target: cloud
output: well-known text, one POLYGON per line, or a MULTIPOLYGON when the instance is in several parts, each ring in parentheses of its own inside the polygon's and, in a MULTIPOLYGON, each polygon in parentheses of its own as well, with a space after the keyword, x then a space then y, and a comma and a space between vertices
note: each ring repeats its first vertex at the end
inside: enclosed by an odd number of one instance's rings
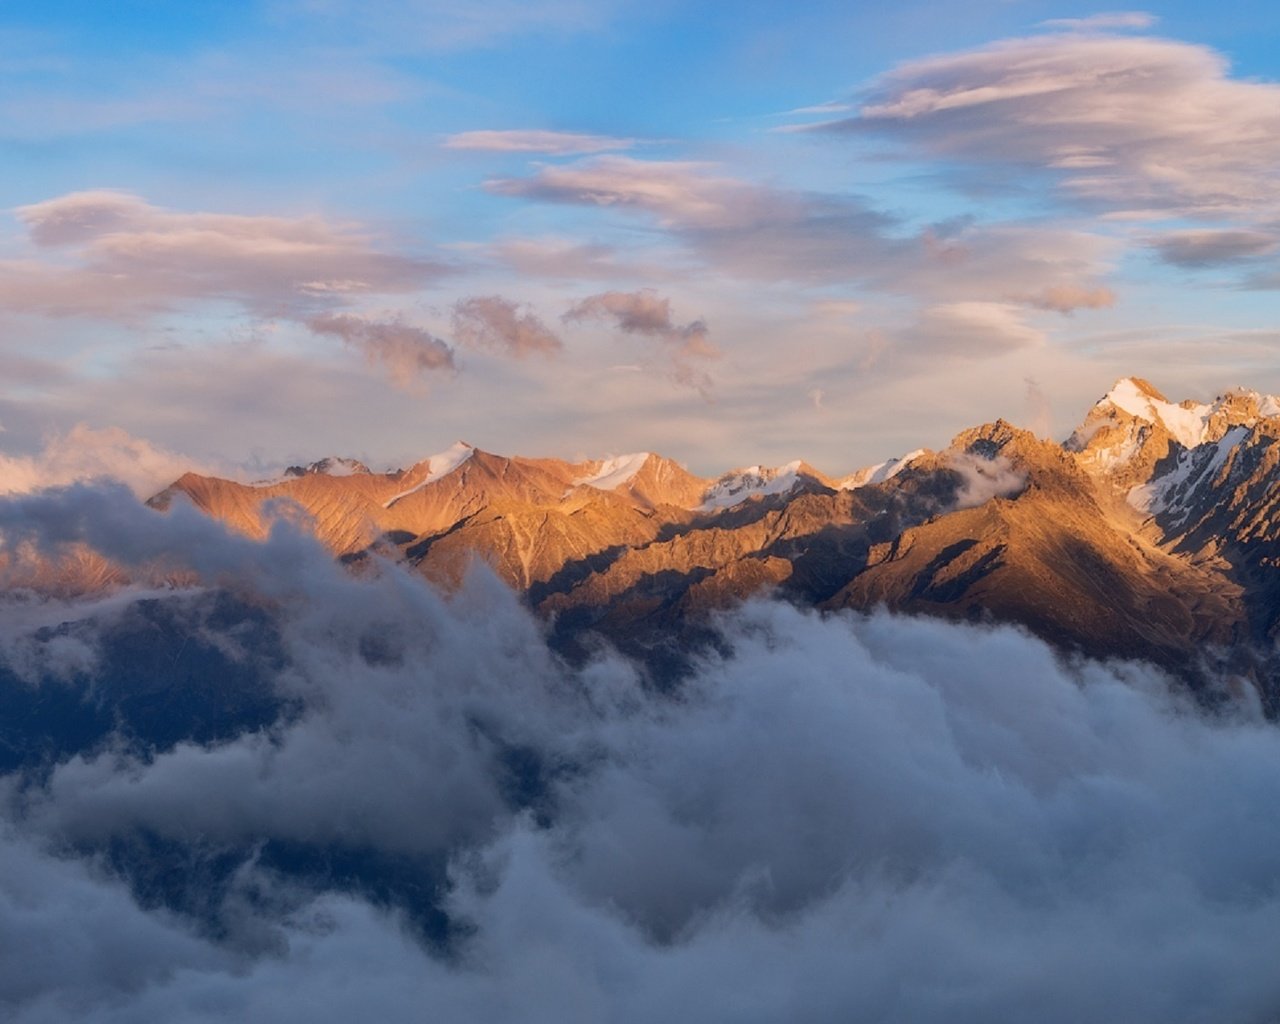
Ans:
POLYGON ((536 277, 564 281, 627 279, 668 279, 679 271, 670 264, 678 262, 678 257, 666 254, 661 266, 655 256, 641 262, 625 257, 616 246, 595 242, 584 242, 566 238, 552 236, 546 237, 508 238, 493 243, 485 249, 486 256, 526 277, 536 277))
POLYGON ((1251 218, 1280 206, 1280 84, 1231 78, 1226 60, 1208 48, 1163 39, 1066 34, 1006 40, 980 48, 911 61, 871 83, 855 116, 830 122, 817 130, 885 136, 929 157, 984 167, 1039 168, 1057 180, 1065 197, 1099 209, 1251 218))
POLYGON ((1023 405, 1024 410, 1021 422, 1026 424, 1026 428, 1039 438, 1048 439, 1052 436, 1053 413, 1051 403, 1037 380, 1028 376, 1024 381, 1025 387, 1023 405))
POLYGON ((1280 249, 1280 240, 1274 232, 1251 230, 1207 229, 1192 229, 1167 232, 1147 238, 1146 244, 1166 263, 1185 268, 1201 268, 1237 264, 1271 254, 1280 249))
POLYGON ((362 352, 371 363, 382 364, 397 384, 411 388, 424 374, 434 371, 455 371, 453 351, 448 344, 422 329, 400 321, 375 321, 347 314, 324 314, 307 319, 306 324, 313 332, 338 337, 346 344, 362 352))
MULTIPOLYGON (((607 653, 577 671, 558 661, 517 599, 482 572, 448 598, 396 567, 348 576, 316 545, 240 539, 188 509, 157 515, 120 492, 86 487, 0 503, 3 528, 25 523, 48 543, 93 542, 108 551, 186 560, 269 599, 281 649, 254 665, 261 683, 294 703, 274 725, 213 743, 181 742, 163 749, 95 748, 0 779, 0 941, 14 953, 0 967, 0 1005, 13 1021, 299 1020, 410 1019, 427 1006, 444 1020, 866 1019, 966 1024, 1034 1016, 1050 1024, 1123 1016, 1134 1024, 1264 1019, 1280 1001, 1268 940, 1280 926, 1280 732, 1240 704, 1210 716, 1172 694, 1168 681, 1144 666, 1070 663, 1019 631, 895 617, 809 614, 783 604, 754 603, 716 620, 721 655, 704 657, 675 700, 644 685, 634 667, 607 653), (428 904, 455 924, 442 950, 415 941, 406 923, 428 904), (385 875, 305 872, 315 863, 397 866, 385 875), (189 902, 165 910, 166 891, 138 880, 167 878, 189 902)), ((230 640, 243 620, 208 621, 230 640)), ((999 483, 987 462, 975 476, 999 483)))
MULTIPOLYGON (((889 617, 809 614, 779 603, 754 603, 716 621, 722 654, 705 658, 674 700, 645 686, 632 666, 608 653, 576 671, 556 659, 518 600, 480 575, 449 599, 398 569, 347 577, 317 548, 289 563, 206 522, 205 549, 252 587, 272 586, 282 651, 258 666, 262 685, 293 697, 297 709, 264 731, 156 751, 94 750, 2 780, 0 938, 13 953, 0 968, 0 1003, 13 1021, 301 1020, 412 1019, 426 1006, 442 1020, 877 1020, 973 1023, 1034 1017, 1049 1024, 1114 1018, 1140 1024, 1265 1019, 1280 1002, 1269 940, 1280 927, 1280 825, 1269 811, 1280 796, 1280 732, 1241 706, 1210 716, 1172 695, 1165 679, 1141 665, 1070 664, 1019 631, 889 617), (143 836, 174 884, 191 886, 213 918, 156 906, 157 889, 129 884, 153 862, 120 859, 143 836), (395 863, 414 885, 358 884, 341 870, 310 878, 271 851, 292 850, 295 864, 395 863), (442 950, 415 941, 407 920, 432 903, 457 926, 442 950)), ((63 530, 68 507, 18 502, 44 530, 129 548, 143 532, 202 560, 202 548, 136 502, 63 530)), ((53 500, 87 510, 87 488, 53 500)))
POLYGON ((1111 289, 1103 286, 1093 287, 1085 287, 1073 285, 1058 285, 1048 287, 1039 293, 1025 298, 1026 303, 1036 308, 1068 314, 1078 309, 1096 309, 1112 307, 1115 302, 1115 296, 1111 289))
POLYGON ((441 276, 443 264, 379 249, 374 238, 354 224, 332 223, 316 216, 294 218, 169 211, 128 193, 93 191, 72 193, 15 210, 37 255, 0 263, 0 299, 8 310, 55 316, 91 316, 133 321, 202 302, 229 301, 258 316, 289 316, 346 304, 353 296, 414 291, 441 276))
POLYGON ((626 157, 604 156, 564 166, 546 166, 530 179, 492 179, 485 184, 492 193, 590 206, 636 208, 655 214, 666 223, 689 223, 708 227, 736 223, 743 208, 767 199, 768 193, 731 177, 713 175, 711 164, 683 161, 646 161, 626 157))
POLYGON ((572 132, 541 130, 474 130, 448 136, 442 144, 447 149, 513 153, 538 153, 556 155, 586 154, 628 149, 636 145, 636 140, 572 132))
POLYGON ((896 330, 890 336, 894 343, 894 351, 888 354, 888 359, 972 359, 998 356, 1022 349, 1038 347, 1048 342, 1045 334, 1027 322, 1021 309, 1009 303, 971 301, 940 304, 926 307, 913 324, 896 330))
POLYGON ((1043 27, 1083 32, 1103 31, 1121 29, 1145 29, 1153 26, 1160 20, 1152 13, 1137 11, 1126 11, 1122 12, 1106 12, 1078 18, 1053 19, 1042 22, 1043 27))
POLYGON ((499 295, 473 297, 460 300, 453 305, 452 330, 457 341, 463 345, 485 349, 520 358, 533 354, 555 356, 563 347, 563 341, 531 310, 522 311, 518 304, 499 295))
POLYGON ((859 197, 782 189, 724 175, 708 164, 608 156, 541 168, 532 177, 493 179, 485 187, 498 194, 649 215, 716 269, 751 280, 853 284, 936 299, 1007 301, 1010 294, 1036 294, 1048 288, 1090 288, 1116 243, 1092 234, 1050 227, 1002 224, 980 226, 969 222, 904 235, 895 219, 875 210, 859 197))
POLYGON ((969 452, 949 453, 948 466, 960 475, 962 482, 957 494, 953 510, 978 507, 997 497, 1009 497, 1025 489, 1027 482, 1027 474, 1017 468, 1003 455, 987 458, 969 452))
POLYGON ((673 376, 679 383, 705 391, 710 387, 710 378, 696 367, 699 361, 718 358, 721 352, 709 341, 709 328, 701 318, 682 325, 673 322, 670 300, 650 288, 634 292, 605 292, 590 296, 573 305, 561 318, 568 324, 591 320, 610 320, 618 331, 651 339, 660 343, 670 364, 673 376))
POLYGON ((97 429, 80 422, 65 434, 55 434, 47 439, 42 451, 34 455, 7 455, 0 451, 0 495, 27 493, 41 489, 107 477, 124 483, 139 497, 149 497, 188 471, 213 471, 197 460, 157 446, 147 440, 135 437, 117 427, 97 429))

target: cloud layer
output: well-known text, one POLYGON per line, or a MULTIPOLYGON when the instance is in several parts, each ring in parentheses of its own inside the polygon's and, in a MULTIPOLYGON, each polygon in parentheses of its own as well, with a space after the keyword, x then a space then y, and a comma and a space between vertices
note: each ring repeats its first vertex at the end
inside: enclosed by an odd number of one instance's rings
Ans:
POLYGON ((116 495, 84 488, 5 502, 0 529, 59 543, 89 540, 116 557, 189 556, 205 581, 234 581, 268 598, 284 647, 257 666, 263 684, 296 706, 270 728, 209 745, 186 741, 161 751, 86 750, 38 775, 4 778, 0 938, 13 953, 0 970, 0 1003, 13 1021, 267 1018, 283 1020, 416 1019, 425 1007, 448 1020, 803 1020, 1176 1022, 1266 1019, 1280 1004, 1269 939, 1280 926, 1280 733, 1242 708, 1212 718, 1171 696, 1165 680, 1141 666, 1068 665, 1020 632, 890 618, 824 617, 765 602, 719 621, 723 656, 706 659, 675 700, 645 689, 632 666, 607 654, 575 671, 557 660, 514 597, 480 573, 449 599, 392 567, 354 578, 285 531, 260 547, 180 509, 163 518, 116 495), (183 857, 186 886, 207 896, 201 912, 164 910, 136 895, 147 857, 104 859, 103 850, 183 857), (452 921, 446 956, 412 937, 426 905, 452 921), (307 873, 307 851, 324 862, 399 865, 382 876, 307 873))

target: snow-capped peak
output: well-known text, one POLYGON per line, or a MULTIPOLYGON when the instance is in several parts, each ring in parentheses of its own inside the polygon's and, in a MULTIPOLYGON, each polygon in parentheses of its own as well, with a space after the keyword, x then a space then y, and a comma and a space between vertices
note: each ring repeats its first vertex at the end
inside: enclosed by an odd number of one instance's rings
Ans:
POLYGON ((1188 401, 1180 405, 1172 404, 1158 391, 1143 379, 1130 377, 1119 380, 1111 390, 1098 404, 1108 403, 1120 410, 1147 422, 1162 424, 1173 438, 1189 450, 1205 441, 1210 416, 1213 412, 1213 406, 1188 401))
POLYGON ((698 511, 711 511, 735 506, 755 496, 784 494, 793 489, 799 481, 802 462, 797 460, 777 468, 767 468, 756 465, 731 472, 721 477, 706 492, 698 511))
POLYGON ((601 490, 613 490, 630 482, 641 470, 652 453, 640 452, 604 459, 595 473, 573 480, 573 486, 588 486, 601 490))
POLYGON ((419 472, 425 470, 425 475, 411 487, 394 495, 384 503, 384 507, 389 508, 403 498, 419 491, 456 470, 470 458, 476 449, 472 446, 460 440, 444 452, 432 456, 411 469, 408 474, 411 478, 417 476, 419 472))

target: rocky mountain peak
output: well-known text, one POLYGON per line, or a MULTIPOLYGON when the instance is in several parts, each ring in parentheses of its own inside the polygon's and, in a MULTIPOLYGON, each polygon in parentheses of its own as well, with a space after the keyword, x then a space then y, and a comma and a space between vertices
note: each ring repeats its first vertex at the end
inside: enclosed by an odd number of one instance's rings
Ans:
POLYGON ((368 474, 372 471, 363 463, 355 459, 333 456, 327 456, 305 466, 296 465, 290 466, 285 470, 284 477, 301 477, 309 475, 347 476, 358 474, 368 474))

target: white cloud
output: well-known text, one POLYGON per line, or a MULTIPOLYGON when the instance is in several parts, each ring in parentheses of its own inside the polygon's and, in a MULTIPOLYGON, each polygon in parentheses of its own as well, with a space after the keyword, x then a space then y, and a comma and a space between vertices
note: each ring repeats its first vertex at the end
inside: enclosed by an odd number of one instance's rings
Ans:
POLYGON ((819 616, 776 604, 754 604, 719 620, 725 656, 704 661, 675 700, 644 687, 626 663, 607 656, 574 673, 553 657, 514 597, 480 576, 449 600, 398 570, 349 578, 318 547, 231 537, 194 514, 163 517, 95 491, 5 505, 6 529, 26 517, 42 531, 135 555, 168 548, 273 599, 283 644, 281 659, 262 667, 263 680, 301 705, 269 732, 151 752, 91 751, 0 791, 10 830, 1 837, 0 938, 14 953, 0 968, 0 1003, 13 1021, 299 1020, 412 1019, 426 1007, 443 1020, 873 1020, 974 1024, 1027 1017, 1053 1024, 1122 1017, 1132 1024, 1264 1019, 1280 1001, 1270 939, 1280 927, 1280 732, 1239 706, 1210 717, 1170 695, 1166 680, 1144 667, 1067 663, 1021 632, 888 617, 819 616), (286 839, 314 852, 359 850, 361 862, 396 851, 427 880, 433 856, 450 856, 440 904, 459 927, 445 955, 414 943, 403 922, 435 889, 426 881, 380 910, 334 875, 317 892, 266 866, 257 851, 286 839), (137 830, 186 859, 179 877, 207 898, 218 927, 202 935, 188 918, 145 906, 118 881, 92 872, 92 850, 126 847, 137 830), (502 750, 519 749, 536 771, 536 814, 502 790, 502 750), (199 870, 214 857, 243 858, 221 891, 204 891, 199 870))
POLYGON ((158 447, 145 439, 134 437, 118 427, 95 429, 81 422, 65 433, 48 438, 42 451, 33 455, 7 455, 0 451, 0 494, 18 494, 100 478, 107 478, 123 482, 140 497, 149 497, 188 471, 213 471, 210 467, 186 456, 158 447))

